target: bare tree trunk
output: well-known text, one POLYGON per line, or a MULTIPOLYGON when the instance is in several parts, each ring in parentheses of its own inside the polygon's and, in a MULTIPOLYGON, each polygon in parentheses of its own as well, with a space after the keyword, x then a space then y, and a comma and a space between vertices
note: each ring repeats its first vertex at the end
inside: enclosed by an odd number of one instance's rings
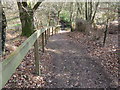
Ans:
POLYGON ((73 2, 71 2, 70 5, 70 24, 71 32, 73 32, 72 24, 72 20, 73 8, 73 2))
POLYGON ((41 3, 42 2, 37 2, 33 8, 28 7, 28 6, 27 2, 17 2, 19 10, 20 18, 22 26, 22 35, 25 36, 29 37, 34 31, 34 13, 37 8, 38 8, 41 3))
MULTIPOLYGON (((28 36, 29 37, 34 32, 34 19, 33 19, 33 13, 31 13, 31 15, 30 14, 28 15, 28 13, 25 12, 24 13, 20 13, 20 19, 22 24, 22 34, 23 36, 28 36)), ((30 12, 29 12, 30 13, 30 12)))
MULTIPOLYGON (((120 3, 118 6, 118 24, 119 22, 118 29, 120 26, 120 3)), ((120 30, 118 30, 118 46, 120 46, 120 30)), ((118 53, 118 59, 120 60, 120 56, 118 53)), ((119 49, 118 52, 119 53, 120 53, 120 47, 117 48, 119 49)))
POLYGON ((92 4, 92 0, 89 1, 91 2, 89 2, 86 0, 85 5, 85 16, 87 21, 91 21, 93 11, 92 13, 92 6, 93 8, 92 4))
POLYGON ((76 20, 79 15, 82 16, 82 13, 84 17, 83 5, 81 1, 80 3, 78 2, 77 1, 77 0, 76 1, 76 4, 77 8, 76 13, 77 11, 76 16, 76 20))
POLYGON ((49 11, 48 18, 48 26, 52 25, 51 24, 51 20, 50 13, 49 11))
POLYGON ((89 22, 90 18, 89 16, 90 14, 90 2, 88 2, 87 5, 87 12, 88 10, 87 14, 88 16, 87 17, 89 22))
POLYGON ((86 0, 85 5, 85 17, 87 21, 88 19, 88 9, 87 0, 86 0))
POLYGON ((78 9, 77 7, 76 14, 76 20, 78 17, 78 9))
POLYGON ((60 18, 60 14, 61 10, 59 10, 58 13, 58 20, 57 25, 59 25, 60 18))
POLYGON ((0 35, 1 33, 1 39, 2 49, 2 53, 5 49, 5 45, 6 37, 6 29, 7 23, 5 13, 2 6, 1 1, 0 2, 0 10, 1 8, 0 14, 1 18, 0 16, 1 21, 2 21, 0 26, 1 30, 0 35))
POLYGON ((91 20, 92 16, 92 0, 91 0, 90 5, 90 11, 89 16, 89 20, 91 20))
POLYGON ((103 46, 105 46, 106 39, 107 37, 108 25, 108 20, 110 19, 107 19, 106 25, 106 29, 104 33, 104 35, 103 46))
POLYGON ((79 3, 77 1, 77 6, 79 14, 81 14, 81 9, 79 7, 79 3))
POLYGON ((94 22, 95 14, 96 16, 97 9, 99 5, 99 2, 97 2, 95 10, 95 12, 94 12, 92 17, 91 20, 92 24, 94 22))
POLYGON ((2 21, 1 23, 2 19, 2 5, 0 0, 0 55, 2 55, 2 21))

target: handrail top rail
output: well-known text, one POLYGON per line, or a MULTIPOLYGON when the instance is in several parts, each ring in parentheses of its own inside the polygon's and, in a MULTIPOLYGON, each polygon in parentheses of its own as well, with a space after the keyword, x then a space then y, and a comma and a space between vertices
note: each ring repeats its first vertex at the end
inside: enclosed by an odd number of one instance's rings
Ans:
MULTIPOLYGON (((20 49, 22 49, 24 45, 28 42, 29 42, 29 41, 34 34, 36 34, 36 36, 39 30, 40 32, 38 33, 42 33, 37 35, 39 36, 36 37, 38 37, 43 33, 47 30, 51 28, 52 27, 56 27, 54 26, 47 26, 49 27, 45 27, 37 30, 26 40, 16 49, 18 50, 16 50, 9 55, 8 58, 5 59, 1 62, 0 63, 2 63, 3 66, 9 63, 10 62, 12 57, 14 57, 18 52, 19 54, 20 49)), ((59 25, 55 26, 58 27, 59 27, 59 25)))

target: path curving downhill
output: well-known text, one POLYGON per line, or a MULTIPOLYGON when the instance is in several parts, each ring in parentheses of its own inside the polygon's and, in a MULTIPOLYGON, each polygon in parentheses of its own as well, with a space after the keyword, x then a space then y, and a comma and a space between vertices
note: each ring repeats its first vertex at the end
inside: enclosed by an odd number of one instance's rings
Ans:
POLYGON ((48 68, 48 72, 44 74, 46 78, 45 77, 47 84, 46 82, 46 87, 49 88, 105 88, 110 87, 110 83, 111 81, 108 77, 104 71, 104 70, 99 64, 95 62, 94 58, 90 58, 87 54, 87 51, 85 47, 81 44, 81 45, 77 43, 73 42, 67 34, 68 33, 61 33, 63 34, 58 34, 51 37, 50 38, 48 43, 46 47, 46 51, 52 56, 51 63, 52 64, 45 66, 48 68))

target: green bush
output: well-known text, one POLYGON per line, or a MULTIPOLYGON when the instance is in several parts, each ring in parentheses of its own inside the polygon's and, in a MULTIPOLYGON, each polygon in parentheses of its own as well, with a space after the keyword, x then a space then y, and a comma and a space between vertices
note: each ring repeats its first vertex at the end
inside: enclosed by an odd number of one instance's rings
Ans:
POLYGON ((65 21, 68 22, 70 22, 69 16, 70 18, 69 13, 68 11, 62 11, 60 14, 60 18, 65 21))
POLYGON ((70 27, 71 26, 70 21, 70 16, 68 11, 62 11, 60 15, 60 20, 64 22, 65 23, 65 27, 70 27))

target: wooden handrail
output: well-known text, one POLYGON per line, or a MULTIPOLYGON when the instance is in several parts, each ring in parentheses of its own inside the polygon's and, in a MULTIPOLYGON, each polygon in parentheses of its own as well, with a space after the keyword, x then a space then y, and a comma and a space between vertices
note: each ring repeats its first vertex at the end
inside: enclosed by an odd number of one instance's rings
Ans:
MULTIPOLYGON (((1 90, 3 86, 4 87, 7 82, 16 70, 16 69, 20 64, 21 62, 24 58, 28 52, 33 46, 34 44, 35 52, 36 54, 37 52, 37 56, 35 56, 35 60, 38 60, 35 62, 39 62, 38 59, 38 45, 37 45, 38 43, 36 42, 37 40, 40 36, 41 35, 46 31, 53 27, 52 25, 51 27, 43 28, 45 29, 38 30, 31 35, 25 42, 18 47, 16 51, 15 51, 6 59, 1 62, 0 63, 0 88, 1 90)), ((38 67, 38 63, 36 67, 37 68, 36 70, 40 69, 38 67)), ((39 73, 39 71, 35 71, 37 72, 38 75, 39 73)), ((56 26, 56 28, 58 27, 60 26, 56 26)))

